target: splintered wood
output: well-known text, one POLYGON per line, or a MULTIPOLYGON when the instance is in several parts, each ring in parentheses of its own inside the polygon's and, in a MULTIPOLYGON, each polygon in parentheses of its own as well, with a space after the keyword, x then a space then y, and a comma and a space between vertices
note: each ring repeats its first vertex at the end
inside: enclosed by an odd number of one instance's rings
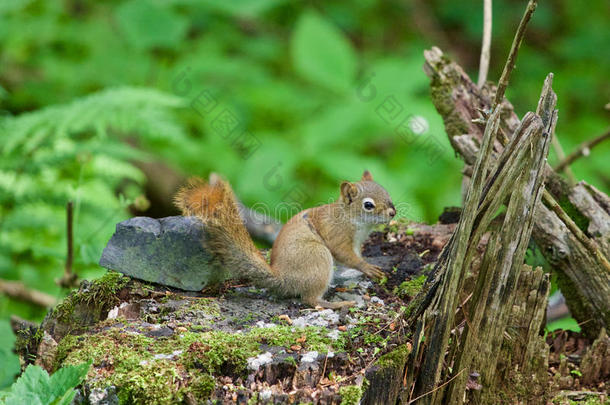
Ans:
POLYGON ((537 334, 543 321, 549 284, 548 276, 523 264, 524 258, 544 188, 546 158, 556 120, 556 97, 551 87, 552 79, 551 73, 545 81, 537 112, 529 112, 514 128, 504 147, 498 144, 498 138, 508 126, 501 123, 505 112, 501 106, 489 114, 476 158, 464 208, 457 230, 441 256, 420 307, 411 320, 416 324, 413 349, 407 365, 406 389, 403 395, 403 403, 442 404, 457 404, 468 398, 486 403, 494 403, 501 396, 499 380, 518 380, 526 372, 530 381, 528 395, 546 385, 546 351, 542 337, 537 334), (464 296, 464 281, 473 277, 473 259, 480 254, 477 249, 485 233, 490 235, 470 291, 464 296), (499 223, 490 230, 492 220, 499 223))

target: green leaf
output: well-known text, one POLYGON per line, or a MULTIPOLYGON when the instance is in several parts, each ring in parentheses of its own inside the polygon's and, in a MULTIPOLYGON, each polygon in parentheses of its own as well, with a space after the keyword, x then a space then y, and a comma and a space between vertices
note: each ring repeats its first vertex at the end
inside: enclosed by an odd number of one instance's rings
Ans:
POLYGON ((557 330, 568 330, 580 333, 581 329, 578 323, 574 318, 570 317, 566 317, 551 322, 546 324, 546 330, 550 332, 557 330))
POLYGON ((294 67, 298 74, 309 81, 336 91, 345 92, 353 85, 357 66, 356 55, 350 44, 341 31, 319 15, 311 10, 301 16, 294 31, 291 43, 292 56, 294 67))
POLYGON ((49 385, 49 376, 47 372, 39 366, 29 365, 19 379, 11 386, 11 393, 6 401, 6 405, 19 404, 24 398, 28 398, 28 403, 45 404, 49 404, 52 400, 51 391, 49 385))
POLYGON ((53 393, 57 399, 53 402, 56 404, 69 404, 72 400, 75 394, 73 388, 80 384, 86 376, 92 363, 90 362, 89 362, 74 366, 67 366, 63 367, 53 374, 50 379, 51 388, 53 393), (70 387, 72 389, 66 389, 70 387))
POLYGON ((117 19, 121 28, 125 34, 127 39, 135 48, 143 50, 158 47, 173 47, 179 45, 186 33, 188 26, 187 20, 183 17, 176 14, 167 8, 149 0, 132 0, 123 4, 117 9, 116 14, 117 19))
POLYGON ((62 368, 50 377, 46 371, 39 366, 29 365, 17 381, 12 385, 4 403, 7 405, 29 404, 54 405, 66 405, 70 403, 75 395, 74 388, 81 383, 86 376, 91 365, 91 361, 75 366, 66 366, 62 368))
POLYGON ((0 320, 0 363, 3 367, 0 367, 0 389, 10 386, 13 382, 15 377, 20 370, 20 365, 18 356, 12 352, 15 341, 15 337, 7 320, 0 320))
POLYGON ((286 0, 226 0, 222 1, 212 0, 176 0, 176 4, 190 4, 213 11, 243 18, 253 18, 259 16, 267 11, 276 7, 286 2, 286 0))

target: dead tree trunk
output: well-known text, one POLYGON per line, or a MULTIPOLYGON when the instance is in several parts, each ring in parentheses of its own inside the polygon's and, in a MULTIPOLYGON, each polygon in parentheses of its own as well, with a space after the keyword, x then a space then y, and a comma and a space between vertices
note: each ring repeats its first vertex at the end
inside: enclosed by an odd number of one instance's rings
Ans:
MULTIPOLYGON (((610 254, 610 198, 584 181, 571 188, 547 163, 544 170, 547 191, 538 207, 532 234, 535 241, 548 262, 552 265, 558 276, 558 282, 572 314, 581 325, 585 333, 594 339, 602 328, 610 329, 610 265, 608 261, 610 254)), ((464 159, 467 165, 466 172, 471 170, 467 167, 474 164, 483 135, 483 125, 481 121, 481 111, 489 111, 492 104, 494 89, 488 85, 480 89, 470 79, 460 66, 449 60, 437 47, 425 53, 426 62, 425 71, 431 79, 431 92, 433 103, 444 120, 445 128, 452 146, 464 159)), ((520 122, 510 103, 505 99, 499 107, 501 111, 500 128, 500 138, 508 139, 516 130, 520 122)), ((498 140, 493 143, 492 153, 495 158, 503 151, 502 141, 498 140)), ((548 109, 544 107, 539 114, 544 119, 548 109)))
POLYGON ((544 387, 546 349, 538 333, 542 324, 548 291, 548 278, 538 269, 534 270, 522 264, 535 220, 535 210, 542 196, 545 164, 551 137, 556 122, 555 95, 551 88, 552 75, 548 76, 544 86, 537 113, 528 113, 516 128, 509 142, 495 160, 493 152, 501 125, 503 110, 496 108, 488 119, 460 221, 457 229, 438 262, 427 295, 429 302, 424 301, 411 320, 416 322, 412 351, 407 364, 406 390, 402 398, 404 403, 415 402, 429 404, 462 403, 466 394, 485 403, 496 403, 501 396, 517 394, 502 392, 497 380, 509 378, 518 379, 523 371, 542 377, 535 387, 544 387), (474 289, 465 298, 463 292, 464 282, 472 272, 480 243, 502 205, 507 206, 499 227, 492 231, 478 268, 474 289), (525 286, 525 293, 517 286, 525 286))

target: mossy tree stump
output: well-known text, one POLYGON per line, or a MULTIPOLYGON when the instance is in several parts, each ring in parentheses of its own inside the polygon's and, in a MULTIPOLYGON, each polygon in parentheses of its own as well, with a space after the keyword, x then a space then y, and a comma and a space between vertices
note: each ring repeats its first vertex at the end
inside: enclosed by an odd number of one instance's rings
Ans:
MULTIPOLYGON (((572 187, 546 163, 544 171, 546 189, 550 198, 538 204, 532 235, 545 258, 552 266, 558 277, 558 284, 564 294, 571 313, 590 337, 596 338, 602 328, 610 329, 610 228, 610 197, 583 181, 572 187)), ((425 71, 431 79, 431 94, 433 103, 444 121, 446 132, 453 147, 464 159, 467 166, 465 173, 470 172, 478 154, 484 130, 481 120, 481 111, 490 111, 495 87, 489 83, 482 88, 473 83, 461 67, 448 59, 437 47, 425 52, 425 71)), ((509 101, 504 99, 500 106, 499 138, 512 136, 521 123, 509 101)), ((504 148, 499 140, 495 140, 491 148, 492 159, 496 160, 504 148)), ((546 105, 542 104, 537 112, 544 121, 550 119, 544 114, 554 114, 546 105)), ((555 99, 546 99, 544 103, 555 103, 555 99)))
MULTIPOLYGON (((514 130, 506 146, 494 157, 493 150, 497 145, 503 113, 502 107, 495 109, 487 119, 464 207, 457 230, 443 252, 429 281, 427 291, 421 294, 421 305, 410 319, 416 326, 413 339, 413 348, 406 369, 407 376, 402 398, 402 403, 443 404, 460 404, 465 398, 478 403, 496 403, 503 400, 528 401, 546 389, 546 358, 548 351, 539 333, 543 322, 549 287, 548 277, 539 269, 533 270, 523 262, 536 216, 536 210, 543 192, 544 170, 552 133, 556 124, 555 97, 551 87, 552 74, 546 79, 536 113, 528 113, 514 130), (523 384, 523 390, 504 391, 502 381, 532 381, 531 374, 538 377, 530 384, 523 384), (479 261, 473 260, 480 254, 479 247, 485 233, 490 236, 479 261), (474 281, 468 289, 465 283, 474 271, 474 281), (504 213, 497 215, 503 204, 506 208, 504 213)), ((436 57, 440 57, 437 50, 432 50, 436 57)))

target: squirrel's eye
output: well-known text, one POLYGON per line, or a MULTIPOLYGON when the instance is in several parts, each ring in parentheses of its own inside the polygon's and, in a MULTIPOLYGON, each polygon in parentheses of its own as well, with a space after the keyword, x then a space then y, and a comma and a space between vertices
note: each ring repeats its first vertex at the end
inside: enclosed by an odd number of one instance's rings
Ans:
POLYGON ((363 201, 363 208, 367 211, 372 211, 375 207, 375 205, 372 199, 368 198, 365 198, 363 201))

